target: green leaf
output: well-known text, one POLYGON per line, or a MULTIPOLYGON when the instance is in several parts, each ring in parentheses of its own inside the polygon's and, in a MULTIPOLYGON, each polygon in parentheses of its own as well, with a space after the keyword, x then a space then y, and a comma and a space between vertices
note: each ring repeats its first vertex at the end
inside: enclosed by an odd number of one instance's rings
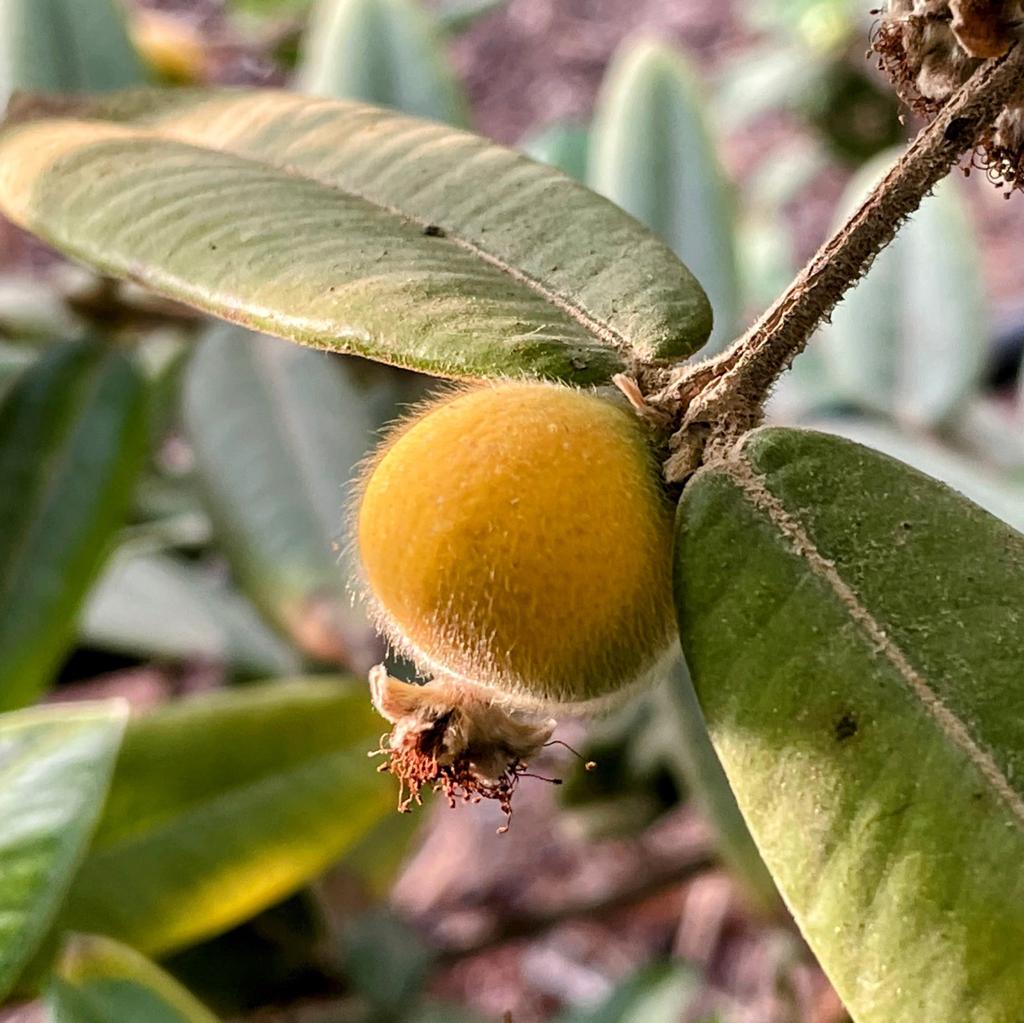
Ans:
POLYGON ((205 660, 228 665, 247 675, 284 674, 299 669, 297 654, 264 625, 252 605, 202 566, 167 554, 125 546, 112 559, 90 593, 83 615, 79 634, 85 643, 97 648, 145 658, 153 657, 174 661, 205 660))
POLYGON ((72 935, 58 963, 47 994, 48 1023, 209 1023, 216 1023, 215 1017, 198 1001, 165 972, 134 950, 109 939, 97 936, 72 935))
POLYGON ((216 934, 244 920, 299 888, 339 858, 395 807, 392 781, 378 774, 366 753, 377 745, 381 727, 363 686, 323 678, 249 686, 185 701, 132 722, 127 733, 105 813, 88 856, 67 900, 63 923, 71 929, 91 928, 150 954, 166 953, 216 934))
POLYGON ((644 968, 624 982, 605 1003, 596 1009, 573 1012, 559 1018, 559 1023, 674 1023, 687 1016, 696 1004, 701 992, 701 983, 692 968, 681 964, 667 963, 644 968))
POLYGON ((462 126, 467 122, 467 104, 445 51, 446 39, 433 18, 417 0, 320 0, 306 33, 300 83, 305 92, 324 96, 362 101, 399 110, 410 115, 462 126))
POLYGON ((146 80, 142 65, 128 36, 123 9, 117 0, 0 0, 0 101, 16 90, 61 93, 110 91, 138 84, 146 80))
POLYGON ((349 587, 354 579, 345 547, 345 492, 359 462, 374 445, 376 427, 367 399, 372 381, 361 387, 356 364, 229 326, 219 326, 202 339, 191 360, 184 387, 184 421, 219 538, 229 554, 238 579, 261 609, 306 652, 325 661, 346 662, 369 643, 367 620, 353 606, 349 587))
POLYGON ((1019 530, 1024 530, 1024 485, 1010 483, 996 472, 924 435, 899 430, 883 422, 863 418, 838 417, 806 423, 808 427, 837 435, 874 449, 908 464, 959 491, 987 511, 1019 530))
MULTIPOLYGON (((977 389, 984 369, 988 334, 983 286, 980 275, 981 259, 957 181, 950 179, 939 184, 892 244, 875 259, 866 277, 846 295, 818 342, 841 396, 867 410, 886 414, 917 427, 931 427, 951 419, 977 389)), ((850 186, 841 209, 851 211, 893 160, 891 151, 865 167, 850 186)))
POLYGON ((0 710, 32 701, 43 690, 74 636, 76 613, 104 559, 109 543, 131 500, 132 486, 147 449, 147 405, 145 385, 126 354, 89 341, 60 344, 19 376, 0 408, 0 710))
POLYGON ((519 148, 531 158, 556 168, 576 180, 585 181, 587 174, 590 132, 586 126, 572 121, 558 121, 520 141, 519 148))
POLYGON ((0 1003, 10 992, 19 974, 33 956, 58 910, 100 814, 127 715, 127 706, 119 700, 100 704, 61 705, 0 715, 0 904, 0 1003))
POLYGON ((705 293, 667 247, 610 204, 558 173, 473 135, 358 104, 310 99, 262 90, 143 90, 96 103, 89 119, 50 118, 13 124, 0 134, 0 209, 62 250, 111 274, 126 277, 227 319, 308 344, 451 376, 527 375, 563 379, 583 384, 607 381, 633 358, 687 356, 703 343, 711 324, 705 293))
POLYGON ((704 112, 707 105, 693 70, 678 51, 655 41, 642 40, 625 44, 613 60, 599 95, 591 139, 588 183, 659 234, 688 265, 707 292, 716 323, 705 355, 720 350, 735 336, 740 316, 740 292, 734 237, 734 217, 729 189, 704 112))
POLYGON ((828 435, 777 428, 753 431, 730 457, 702 468, 685 489, 678 523, 676 581, 681 636, 711 735, 761 853, 809 942, 857 1023, 918 1023, 921 1019, 995 1021, 1016 1020, 1024 1000, 1019 948, 1024 947, 1024 891, 1018 869, 1024 850, 1024 537, 939 483, 882 454, 828 435))

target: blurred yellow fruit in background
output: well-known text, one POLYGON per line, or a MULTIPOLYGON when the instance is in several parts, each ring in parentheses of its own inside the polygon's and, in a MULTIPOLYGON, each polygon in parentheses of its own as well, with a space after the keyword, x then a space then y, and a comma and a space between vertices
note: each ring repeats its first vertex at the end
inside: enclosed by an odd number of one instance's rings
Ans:
POLYGON ((187 21, 150 9, 140 9, 133 17, 131 23, 131 39, 145 62, 161 81, 176 84, 188 84, 200 82, 206 78, 208 61, 202 34, 187 21))

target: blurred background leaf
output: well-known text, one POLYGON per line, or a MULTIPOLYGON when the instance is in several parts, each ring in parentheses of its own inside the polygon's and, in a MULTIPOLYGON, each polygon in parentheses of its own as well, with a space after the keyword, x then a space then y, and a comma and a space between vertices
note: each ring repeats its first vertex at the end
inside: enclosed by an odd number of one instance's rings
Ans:
POLYGON ((128 545, 116 553, 93 588, 82 616, 79 637, 90 646, 130 655, 179 662, 195 659, 225 665, 249 676, 288 674, 297 670, 301 661, 294 651, 263 623, 253 607, 224 580, 203 566, 165 552, 128 545))
POLYGON ((315 659, 367 669, 380 655, 364 615, 352 605, 355 576, 345 520, 349 486, 380 425, 372 416, 372 388, 384 389, 392 398, 389 409, 400 394, 398 381, 353 362, 339 362, 326 353, 299 348, 225 324, 212 329, 192 354, 184 389, 184 422, 220 542, 228 553, 237 577, 249 595, 297 646, 315 659))
POLYGON ((467 120, 467 103, 445 53, 444 31, 419 0, 319 0, 307 32, 299 78, 303 90, 318 95, 366 102, 401 110, 411 115, 463 126, 467 120))
POLYGON ((597 103, 589 153, 587 183, 658 233, 692 271, 707 292, 714 314, 714 329, 702 357, 719 350, 736 335, 740 317, 740 292, 734 238, 734 213, 728 185, 705 114, 707 103, 693 70, 679 51, 658 42, 640 40, 623 44, 608 70, 597 103))
MULTIPOLYGON (((937 185, 895 240, 874 262, 863 280, 846 295, 818 342, 840 396, 868 411, 884 413, 911 426, 932 427, 949 420, 979 387, 986 357, 988 335, 978 253, 957 180, 950 178, 937 185)), ((841 204, 841 214, 851 211, 897 155, 889 151, 856 176, 841 204)))
POLYGON ((74 931, 89 927, 149 954, 165 953, 227 929, 296 890, 339 858, 394 808, 394 787, 368 765, 367 751, 375 748, 382 727, 362 688, 339 679, 323 678, 251 686, 183 701, 133 722, 127 732, 107 806, 89 853, 67 900, 62 922, 74 931))
POLYGON ((128 706, 118 701, 99 704, 31 709, 0 715, 0 886, 0 1003, 5 999, 46 934, 75 873, 100 814, 124 728, 128 706))
POLYGON ((47 992, 48 1023, 216 1023, 215 1017, 199 1002, 165 973, 134 950, 107 938, 75 934, 68 938, 47 992))
POLYGON ((437 956, 425 943, 418 933, 385 909, 366 913, 351 923, 345 937, 345 965, 356 989, 383 1019, 397 1018, 417 1004, 437 956))
POLYGON ((623 983, 605 1003, 596 1009, 576 1012, 559 1017, 558 1023, 676 1023, 695 1007, 700 996, 701 982, 696 972, 684 964, 668 963, 645 968, 623 983))
POLYGON ((74 635, 77 611, 105 558, 116 530, 129 508, 134 480, 148 451, 146 385, 126 354, 92 340, 59 344, 21 374, 0 406, 0 708, 11 708, 35 699, 49 682, 74 635))
POLYGON ((133 86, 146 81, 143 66, 129 38, 123 8, 118 0, 0 0, 0 103, 16 90, 59 93, 102 92, 133 86))
POLYGON ((522 140, 519 145, 524 153, 534 159, 558 169, 579 181, 586 181, 589 158, 590 132, 587 126, 574 121, 563 121, 554 123, 522 140))

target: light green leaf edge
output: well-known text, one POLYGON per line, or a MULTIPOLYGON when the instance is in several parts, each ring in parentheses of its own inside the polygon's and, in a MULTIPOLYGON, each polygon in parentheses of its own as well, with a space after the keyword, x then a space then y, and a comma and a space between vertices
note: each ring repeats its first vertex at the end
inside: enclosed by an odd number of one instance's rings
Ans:
POLYGON ((710 306, 697 281, 664 244, 614 206, 558 172, 468 133, 356 103, 309 99, 271 90, 139 90, 89 104, 76 118, 43 116, 30 99, 0 134, 0 211, 63 251, 93 266, 246 326, 301 342, 451 377, 536 376, 582 384, 606 382, 633 361, 683 357, 701 347, 711 328, 710 306))
POLYGON ((37 950, 61 905, 101 812, 128 713, 127 704, 119 700, 105 703, 55 706, 18 711, 0 716, 0 946, 0 1003, 9 993, 37 950))

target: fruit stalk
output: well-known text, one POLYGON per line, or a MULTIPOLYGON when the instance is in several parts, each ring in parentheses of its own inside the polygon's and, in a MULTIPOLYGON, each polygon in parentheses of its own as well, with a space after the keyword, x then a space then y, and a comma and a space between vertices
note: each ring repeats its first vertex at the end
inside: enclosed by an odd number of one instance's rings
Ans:
POLYGON ((656 408, 675 405, 684 409, 680 428, 674 433, 665 472, 668 482, 680 482, 713 452, 759 423, 763 405, 775 383, 848 290, 866 273, 876 255, 892 240, 902 223, 916 210, 925 196, 978 141, 1010 100, 1024 87, 1024 44, 1017 44, 1003 57, 985 62, 945 105, 860 206, 812 258, 788 288, 760 319, 726 351, 710 361, 674 370, 663 389, 647 399, 656 408))

